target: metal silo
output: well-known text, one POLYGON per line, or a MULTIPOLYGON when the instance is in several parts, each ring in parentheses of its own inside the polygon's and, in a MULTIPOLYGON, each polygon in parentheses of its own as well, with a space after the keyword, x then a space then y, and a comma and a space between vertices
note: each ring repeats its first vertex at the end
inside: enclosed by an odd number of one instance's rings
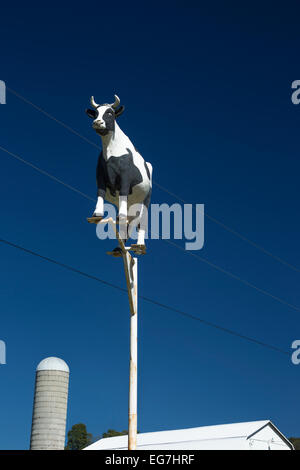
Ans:
POLYGON ((36 370, 35 389, 33 411, 30 446, 30 450, 63 450, 65 445, 66 420, 68 395, 69 375, 69 367, 63 360, 55 357, 48 357, 39 363, 36 370))

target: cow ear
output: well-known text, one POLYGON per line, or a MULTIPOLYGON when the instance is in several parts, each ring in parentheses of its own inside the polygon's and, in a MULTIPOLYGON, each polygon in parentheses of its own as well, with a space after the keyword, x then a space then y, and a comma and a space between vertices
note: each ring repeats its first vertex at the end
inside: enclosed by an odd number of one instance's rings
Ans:
POLYGON ((88 116, 93 119, 95 119, 97 115, 96 111, 91 109, 86 109, 85 111, 88 116))
POLYGON ((116 118, 120 116, 124 111, 125 109, 125 105, 124 107, 123 105, 119 107, 115 112, 115 116, 116 118))

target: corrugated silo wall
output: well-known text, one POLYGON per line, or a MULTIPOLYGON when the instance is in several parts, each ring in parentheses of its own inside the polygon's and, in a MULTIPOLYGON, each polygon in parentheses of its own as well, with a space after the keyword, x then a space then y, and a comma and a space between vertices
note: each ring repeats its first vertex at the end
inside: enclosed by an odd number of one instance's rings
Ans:
POLYGON ((69 378, 69 372, 56 370, 41 370, 36 372, 36 376, 34 402, 31 433, 30 450, 63 450, 65 443, 66 422, 69 378))

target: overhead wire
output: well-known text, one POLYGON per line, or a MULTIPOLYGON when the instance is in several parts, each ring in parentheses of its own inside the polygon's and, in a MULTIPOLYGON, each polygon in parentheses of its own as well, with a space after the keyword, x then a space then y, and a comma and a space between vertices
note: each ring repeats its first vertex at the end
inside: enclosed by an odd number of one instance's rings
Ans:
MULTIPOLYGON (((289 353, 282 349, 259 340, 239 333, 233 330, 203 319, 195 315, 176 308, 143 295, 138 295, 139 299, 169 311, 174 312, 190 319, 200 322, 205 325, 239 338, 259 345, 283 354, 288 355, 289 353)), ((70 265, 44 255, 3 238, 0 238, 0 243, 4 244, 41 259, 70 271, 84 277, 120 291, 126 294, 128 290, 117 285, 102 279, 97 276, 88 273, 80 269, 74 267, 70 265)))
MULTIPOLYGON (((254 242, 234 229, 225 224, 209 214, 205 210, 205 217, 240 239, 249 244, 273 259, 291 269, 297 272, 300 272, 300 269, 287 261, 265 249, 265 248, 255 242, 254 242)), ((99 150, 102 148, 92 141, 88 139, 80 133, 62 121, 58 119, 17 92, 11 88, 7 87, 8 91, 43 114, 50 119, 54 121, 78 137, 82 139, 86 142, 99 150)), ((154 180, 153 184, 163 191, 180 201, 187 204, 187 201, 173 192, 168 189, 155 181, 154 180)))
MULTIPOLYGON (((168 243, 172 246, 184 252, 198 260, 210 266, 228 276, 255 290, 260 293, 269 297, 283 304, 296 311, 300 311, 300 308, 277 296, 275 296, 267 291, 256 286, 248 281, 233 273, 202 257, 190 251, 186 250, 177 244, 169 240, 162 240, 168 243)), ((64 186, 74 192, 89 200, 95 201, 95 199, 79 190, 73 186, 65 182, 51 174, 43 170, 17 155, 0 146, 0 150, 5 152, 14 158, 34 169, 43 175, 48 177, 54 181, 64 186)))
MULTIPOLYGON (((175 308, 144 296, 138 296, 143 300, 147 301, 153 304, 185 316, 238 337, 264 346, 285 354, 289 354, 288 352, 281 349, 245 335, 242 335, 232 330, 202 319, 196 316, 175 308)), ((252 288, 295 310, 299 311, 299 308, 272 294, 256 286, 200 256, 185 250, 174 242, 164 240, 178 249, 182 250, 199 260, 252 288)), ((127 290, 106 281, 97 277, 48 257, 42 255, 7 240, 0 239, 0 242, 14 247, 57 265, 81 275, 127 293, 127 290)), ((95 199, 53 175, 12 152, 0 146, 1 150, 45 176, 62 185, 85 198, 89 200, 95 201, 95 199)), ((86 138, 66 124, 57 119, 47 112, 8 87, 8 90, 19 98, 62 126, 88 143, 99 149, 101 148, 93 142, 86 138)), ((206 214, 207 217, 235 235, 241 238, 275 259, 280 262, 293 269, 299 272, 299 269, 279 258, 232 229, 216 219, 206 214)), ((170 195, 185 203, 186 201, 162 186, 156 182, 156 186, 170 195)))

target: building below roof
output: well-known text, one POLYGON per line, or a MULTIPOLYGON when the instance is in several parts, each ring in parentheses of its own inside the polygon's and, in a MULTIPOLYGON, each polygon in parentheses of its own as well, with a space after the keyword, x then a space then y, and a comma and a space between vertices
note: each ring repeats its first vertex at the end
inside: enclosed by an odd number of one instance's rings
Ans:
MULTIPOLYGON (((259 421, 200 427, 187 429, 144 433, 137 434, 137 449, 140 450, 244 450, 295 450, 290 441, 279 431, 271 421, 267 420, 259 421)), ((101 439, 82 450, 127 450, 128 441, 127 435, 101 439)))

